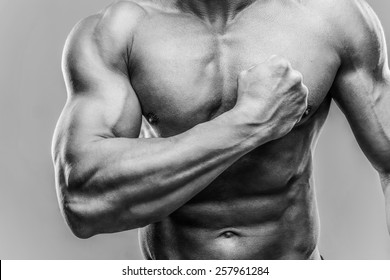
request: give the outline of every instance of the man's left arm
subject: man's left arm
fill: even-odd
[[[348,42],[341,57],[341,65],[333,86],[332,93],[334,99],[346,116],[360,146],[365,154],[379,174],[385,196],[388,229],[390,233],[390,72],[388,66],[388,62],[386,44],[381,24],[375,14],[365,1],[354,0],[354,11],[353,16],[344,20],[349,21],[347,35]]]

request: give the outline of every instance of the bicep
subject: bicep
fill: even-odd
[[[98,140],[119,137],[135,138],[139,136],[141,121],[141,109],[136,94],[132,88],[126,72],[126,67],[122,55],[103,51],[96,42],[93,31],[97,19],[91,18],[89,23],[83,25],[81,31],[76,29],[70,36],[66,44],[63,57],[63,71],[68,94],[68,99],[57,126],[54,147],[57,152],[62,152],[69,155],[76,156],[85,147]]]
[[[141,121],[141,109],[136,95],[131,87],[125,79],[121,77],[106,77],[102,73],[101,80],[97,81],[89,80],[94,84],[93,89],[80,93],[71,93],[61,116],[61,123],[68,132],[69,136],[77,136],[86,141],[96,140],[100,138],[111,138],[118,137],[135,138],[139,136]]]

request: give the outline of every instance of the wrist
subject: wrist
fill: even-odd
[[[239,108],[235,107],[224,114],[227,122],[231,125],[238,135],[244,139],[248,140],[253,146],[257,147],[266,143],[272,140],[272,136],[271,134],[272,130],[271,126],[267,123],[263,122],[256,122],[248,113],[250,109],[243,111]]]

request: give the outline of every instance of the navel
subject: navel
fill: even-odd
[[[227,239],[230,239],[239,235],[231,231],[226,231],[224,232],[219,236]]]

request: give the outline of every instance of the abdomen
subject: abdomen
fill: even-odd
[[[314,257],[317,242],[318,228],[317,214],[311,177],[311,156],[294,153],[287,153],[279,155],[271,152],[269,158],[265,152],[255,151],[243,158],[223,174],[202,192],[163,221],[148,226],[140,231],[145,255],[154,259],[268,259],[306,259]]]

